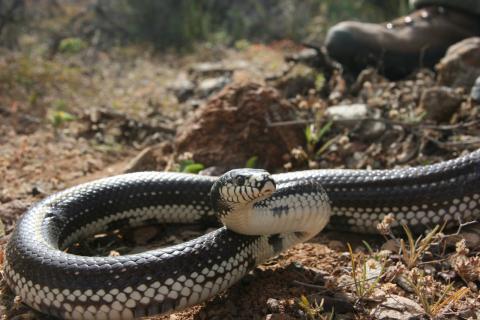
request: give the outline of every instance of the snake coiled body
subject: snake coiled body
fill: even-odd
[[[25,303],[42,312],[62,318],[87,319],[127,319],[166,312],[201,302],[229,287],[258,264],[296,243],[307,240],[324,227],[330,218],[329,228],[361,232],[375,232],[376,225],[387,214],[393,214],[397,223],[405,223],[417,231],[447,221],[454,223],[471,221],[480,218],[480,150],[465,156],[433,165],[391,170],[313,170],[271,175],[277,190],[268,197],[262,196],[247,209],[255,213],[260,235],[243,235],[224,227],[196,239],[174,246],[132,255],[113,257],[87,257],[70,254],[62,251],[69,245],[87,236],[123,225],[133,226],[150,222],[163,223],[205,223],[215,221],[215,210],[225,212],[220,214],[221,221],[241,224],[237,231],[250,228],[249,224],[227,214],[231,204],[220,202],[211,204],[210,195],[219,178],[173,173],[144,172],[123,175],[87,183],[50,196],[30,209],[19,221],[7,247],[4,274],[8,284]],[[220,194],[233,201],[251,200],[252,194],[237,186],[232,189],[217,188]]]

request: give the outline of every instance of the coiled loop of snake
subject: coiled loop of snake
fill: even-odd
[[[262,170],[240,169],[228,172],[219,179],[185,174],[148,172],[129,174],[92,182],[52,195],[28,211],[18,223],[7,248],[5,272],[7,283],[24,302],[39,311],[62,318],[75,319],[127,319],[167,312],[204,301],[230,286],[255,266],[289,247],[312,237],[326,225],[330,216],[330,207],[327,196],[319,184],[310,179],[281,183],[277,187],[269,174]],[[233,231],[223,228],[196,239],[171,247],[118,257],[84,257],[62,252],[67,246],[87,236],[106,229],[118,227],[119,223],[134,226],[153,219],[163,223],[199,222],[212,219],[213,208]]]
[[[129,174],[95,181],[52,195],[29,210],[18,223],[7,247],[4,274],[8,284],[21,299],[36,310],[62,318],[85,319],[126,319],[167,312],[204,301],[232,285],[258,264],[294,244],[309,239],[326,226],[332,210],[329,227],[358,232],[375,232],[375,226],[387,214],[393,214],[398,223],[405,223],[415,231],[444,222],[454,223],[471,221],[480,218],[480,150],[462,157],[432,165],[392,170],[317,170],[271,175],[262,170],[235,170],[219,178],[170,173],[147,172]],[[224,227],[199,238],[171,247],[118,257],[87,257],[73,255],[62,251],[70,244],[95,233],[124,224],[133,226],[154,220],[161,223],[204,222],[215,220],[214,211],[231,230]]]

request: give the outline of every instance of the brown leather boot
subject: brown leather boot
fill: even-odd
[[[434,6],[424,8],[414,11],[411,15],[399,18],[392,22],[381,24],[365,23],[350,21],[340,23],[331,28],[327,34],[326,43],[327,51],[331,58],[339,62],[348,70],[356,74],[368,66],[378,67],[381,73],[392,79],[396,79],[404,77],[419,67],[433,67],[444,54],[450,45],[468,37],[480,35],[480,17],[464,12],[458,11],[443,7]]]

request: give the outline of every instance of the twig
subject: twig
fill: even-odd
[[[480,144],[480,138],[474,139],[476,138],[468,139],[470,140],[460,141],[442,142],[436,139],[430,137],[426,137],[428,140],[438,145],[438,146],[443,148],[450,147],[468,146],[473,145]]]
[[[324,286],[316,285],[296,280],[293,280],[293,284],[303,286],[305,287],[319,290],[323,290],[328,291],[328,289]]]
[[[314,122],[313,120],[292,120],[288,121],[272,122],[267,118],[266,121],[267,123],[267,127],[277,127],[288,126],[301,125],[305,125],[310,124]]]
[[[371,121],[382,122],[389,125],[396,125],[409,128],[427,129],[440,130],[451,130],[473,126],[480,123],[480,121],[477,120],[464,123],[460,123],[452,125],[437,125],[431,124],[411,123],[400,121],[391,120],[383,118],[365,117],[359,117],[361,118],[349,119],[334,119],[328,120],[337,123],[344,123],[364,121]],[[304,124],[310,124],[315,122],[315,119],[301,120],[295,120],[272,122],[268,116],[266,116],[267,127],[273,127],[288,126]]]
[[[476,220],[463,223],[462,222],[460,218],[458,218],[459,226],[456,233],[453,235],[459,235],[461,231],[461,229],[469,225],[475,224],[479,222]]]

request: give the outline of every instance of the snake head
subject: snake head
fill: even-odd
[[[210,194],[213,208],[222,221],[224,217],[240,209],[248,207],[259,201],[263,200],[273,194],[276,189],[275,183],[267,171],[259,169],[234,169],[226,173],[219,177],[212,187]]]

